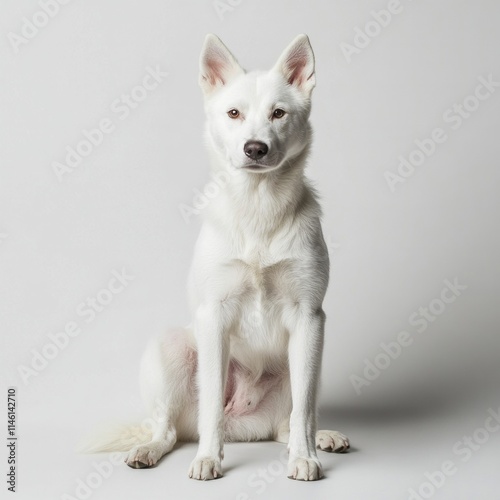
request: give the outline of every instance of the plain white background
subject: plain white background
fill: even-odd
[[[182,211],[210,181],[201,135],[203,126],[202,97],[197,85],[198,57],[206,32],[218,34],[247,69],[269,68],[297,33],[308,33],[317,58],[317,85],[313,97],[314,146],[308,174],[322,194],[324,229],[332,260],[331,283],[324,306],[328,319],[321,394],[321,426],[339,429],[350,436],[354,450],[348,455],[321,455],[327,478],[313,485],[287,480],[280,456],[284,446],[272,443],[233,444],[226,448],[225,479],[200,485],[186,477],[196,445],[182,445],[152,470],[136,471],[121,465],[91,478],[91,499],[176,498],[275,498],[407,499],[412,488],[427,498],[496,500],[499,432],[482,430],[490,410],[500,406],[498,263],[500,88],[496,85],[482,101],[472,98],[481,77],[500,83],[498,2],[400,0],[398,12],[382,25],[373,25],[374,14],[397,4],[389,1],[224,0],[217,2],[71,0],[41,27],[29,30],[24,19],[45,23],[38,1],[8,2],[2,4],[0,20],[0,301],[2,348],[2,388],[18,387],[18,499],[84,498],[74,490],[108,457],[74,455],[75,443],[98,423],[143,419],[138,382],[138,363],[147,339],[168,327],[189,322],[184,284],[201,216],[182,217]],[[400,156],[407,158],[439,127],[447,138],[391,191],[384,173],[397,171]],[[75,168],[58,179],[53,168],[105,118],[113,129]],[[30,366],[35,355],[72,321],[81,331],[36,374],[23,381],[18,368]],[[353,384],[371,362],[385,363],[381,344],[395,341],[402,330],[414,340],[401,353],[357,392]],[[105,290],[115,270],[134,277],[95,317],[85,312],[88,297],[111,298]],[[453,303],[439,302],[445,279],[467,286]],[[448,459],[456,471],[437,487],[423,484]],[[156,67],[166,73],[153,91],[132,90]],[[121,99],[132,92],[143,100],[124,111]],[[440,313],[423,322],[419,308],[430,306]],[[473,436],[471,444],[453,447],[466,436]],[[368,22],[368,43],[359,35]],[[357,49],[346,58],[347,44]],[[457,109],[467,104],[460,120]]]

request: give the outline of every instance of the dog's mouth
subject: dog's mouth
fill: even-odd
[[[278,167],[275,165],[269,165],[254,163],[252,164],[244,165],[243,164],[242,169],[253,172],[257,172],[257,173],[261,172],[266,172],[272,170],[273,170]]]

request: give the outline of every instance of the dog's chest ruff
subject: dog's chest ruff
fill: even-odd
[[[240,313],[232,331],[233,340],[252,350],[272,354],[282,353],[283,347],[287,340],[287,334],[284,324],[283,317],[288,307],[293,307],[294,297],[292,290],[293,262],[289,259],[284,258],[280,260],[272,259],[268,251],[264,249],[247,254],[246,259],[234,259],[230,265],[239,270],[238,288],[233,291],[235,300],[239,303]]]

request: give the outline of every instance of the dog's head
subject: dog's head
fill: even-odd
[[[270,71],[246,73],[219,38],[211,34],[206,37],[200,60],[200,85],[204,93],[207,118],[207,135],[211,146],[232,168],[262,173],[280,168],[304,150],[309,142],[311,132],[308,120],[310,112],[310,97],[315,84],[314,57],[307,35],[300,35],[288,46]]]

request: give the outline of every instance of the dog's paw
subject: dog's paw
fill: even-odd
[[[216,479],[222,477],[222,469],[220,460],[212,457],[196,457],[191,464],[189,470],[189,477],[193,479],[202,480],[209,480]]]
[[[288,471],[287,476],[292,479],[303,481],[312,481],[321,479],[323,476],[322,469],[318,459],[308,458],[290,458],[288,465]]]
[[[161,457],[162,453],[158,446],[144,445],[137,446],[131,449],[125,459],[125,462],[129,467],[137,469],[147,468],[155,466]]]
[[[337,431],[323,430],[319,430],[316,435],[316,447],[323,451],[332,452],[343,453],[348,451],[350,447],[349,439],[343,434]]]

